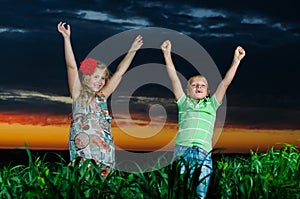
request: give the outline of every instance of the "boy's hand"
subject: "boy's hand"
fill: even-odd
[[[140,35],[138,35],[133,42],[131,46],[129,51],[132,52],[134,52],[140,49],[143,44],[143,37]]]
[[[171,51],[171,42],[168,40],[166,40],[166,42],[165,40],[161,46],[161,48],[164,54],[166,53],[170,53]]]
[[[241,61],[245,55],[246,53],[244,49],[240,46],[238,46],[235,51],[234,54],[234,60]]]
[[[59,22],[59,24],[57,26],[58,31],[61,33],[64,38],[70,37],[71,33],[70,25],[68,23],[67,28],[65,27],[66,23],[64,22]]]

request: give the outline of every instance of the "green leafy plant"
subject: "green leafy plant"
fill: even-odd
[[[96,165],[94,161],[90,160],[86,161],[80,166],[78,158],[72,166],[67,162],[58,154],[59,161],[53,162],[46,162],[47,153],[44,157],[33,157],[30,150],[26,149],[29,161],[28,165],[4,165],[0,167],[0,198],[8,199],[13,198],[100,198],[110,199],[113,198],[148,199],[153,198],[160,199],[191,198],[197,198],[195,190],[198,185],[203,179],[199,180],[200,166],[191,167],[182,159],[178,159],[171,164],[158,170],[130,173],[114,170],[106,177],[101,176],[101,167]],[[252,151],[247,155],[237,155],[213,154],[213,160],[214,169],[209,188],[207,198],[288,198],[300,198],[300,160],[299,149],[292,145],[287,144],[278,150],[271,148],[267,153],[259,153]],[[180,169],[185,166],[184,172]]]

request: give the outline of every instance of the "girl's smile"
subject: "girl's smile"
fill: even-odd
[[[105,77],[106,73],[105,69],[102,69],[96,68],[94,73],[91,76],[90,83],[89,81],[89,86],[91,90],[97,92],[102,89],[106,82]]]

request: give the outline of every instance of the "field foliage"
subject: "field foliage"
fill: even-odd
[[[200,168],[188,169],[182,174],[180,173],[181,165],[183,160],[178,160],[164,168],[150,172],[143,172],[127,173],[116,170],[112,172],[105,178],[100,174],[100,168],[95,165],[93,161],[87,161],[79,168],[77,160],[73,167],[60,156],[61,161],[53,162],[47,162],[45,157],[32,157],[31,151],[27,149],[29,165],[2,165],[0,168],[0,198],[70,198],[74,199],[79,198],[125,198],[152,199],[195,198],[195,190],[199,181],[198,177]],[[237,155],[213,154],[213,158],[214,172],[211,177],[211,181],[208,192],[207,198],[253,198],[257,199],[261,198],[265,199],[272,198],[300,198],[300,158],[299,151],[294,145],[286,145],[277,150],[271,149],[265,153],[258,153],[251,151],[249,156]]]

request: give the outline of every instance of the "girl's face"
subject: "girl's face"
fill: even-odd
[[[200,100],[208,96],[209,95],[208,84],[206,78],[199,76],[195,76],[197,77],[192,77],[189,82],[187,89],[187,95],[191,98],[196,100]]]
[[[88,85],[92,91],[97,92],[102,89],[106,82],[105,76],[106,78],[106,72],[108,72],[104,69],[96,68],[94,72],[91,76],[90,78],[89,85]]]

